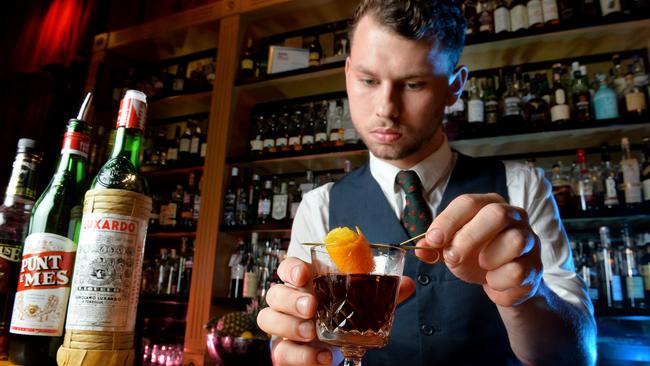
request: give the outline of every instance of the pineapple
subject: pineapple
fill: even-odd
[[[241,337],[249,339],[255,338],[262,339],[267,339],[268,337],[265,333],[260,330],[256,323],[257,314],[259,313],[259,304],[257,300],[253,300],[247,307],[246,311],[233,312],[225,314],[220,318],[211,320],[205,327],[209,329],[214,329],[215,333],[222,337],[228,336],[235,337]]]

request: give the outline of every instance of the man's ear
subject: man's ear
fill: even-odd
[[[468,74],[469,72],[467,66],[463,65],[458,67],[457,67],[453,74],[449,77],[449,98],[446,105],[449,106],[453,105],[461,95],[463,91],[466,82],[468,78]]]

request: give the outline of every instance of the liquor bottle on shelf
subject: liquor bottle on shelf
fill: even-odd
[[[298,106],[296,106],[291,116],[291,120],[289,125],[288,134],[288,145],[292,151],[302,151],[302,143],[303,121],[303,116],[302,112]]]
[[[543,19],[544,19],[545,26],[556,26],[560,24],[559,14],[557,2],[556,0],[542,0]]]
[[[536,74],[531,87],[532,92],[532,96],[525,105],[524,111],[528,122],[533,129],[542,129],[551,122],[549,105],[543,96],[545,93],[549,93],[547,81],[545,79],[540,73]]]
[[[166,294],[166,286],[171,270],[168,254],[168,248],[160,248],[160,256],[157,263],[156,272],[157,285],[156,286],[156,293],[160,295]]]
[[[249,214],[248,197],[247,198],[248,192],[247,187],[243,184],[247,179],[238,180],[238,184],[236,188],[235,220],[237,225],[245,225],[249,224],[248,219]]]
[[[203,176],[201,176],[200,180],[199,178],[198,186],[195,192],[193,202],[193,210],[192,208],[193,222],[195,226],[198,223],[201,204],[201,194],[203,186]]]
[[[577,268],[582,277],[583,280],[587,286],[589,296],[595,308],[599,308],[599,285],[600,281],[597,267],[594,258],[595,250],[595,244],[593,241],[589,240],[586,248],[583,244],[583,250],[578,261],[581,265]]]
[[[581,6],[581,16],[583,24],[590,24],[600,16],[599,4],[599,0],[583,0]]]
[[[184,64],[181,64],[177,65],[177,70],[176,75],[173,82],[173,86],[172,88],[174,92],[181,92],[185,89],[186,67]]]
[[[502,121],[503,125],[516,129],[521,129],[523,126],[523,115],[521,103],[521,99],[515,85],[514,75],[506,77],[506,85],[507,85],[505,93],[501,96],[502,102]]]
[[[201,128],[195,123],[192,133],[190,141],[189,157],[188,161],[194,164],[199,164],[201,159],[200,158],[201,137],[202,138]]]
[[[603,204],[605,208],[609,209],[617,207],[620,205],[618,190],[619,185],[617,172],[616,168],[612,165],[609,152],[609,147],[607,143],[603,143],[601,146],[601,159],[602,163],[601,172],[601,180],[603,183],[604,191]]]
[[[248,187],[248,191],[247,195],[248,201],[248,210],[249,216],[247,221],[251,224],[255,223],[257,220],[259,197],[261,190],[261,185],[260,176],[257,174],[253,174],[252,179]]]
[[[178,274],[179,270],[178,265],[177,251],[174,247],[170,250],[170,254],[168,258],[168,263],[167,265],[169,269],[168,275],[165,281],[165,286],[164,293],[167,295],[173,295],[177,293],[177,286],[176,288],[178,278]]]
[[[275,114],[271,114],[264,125],[264,128],[262,136],[263,138],[263,152],[266,154],[270,154],[279,151],[275,144],[276,144],[276,136],[277,132],[276,128],[277,118]]]
[[[168,211],[169,225],[176,229],[181,226],[182,218],[182,212],[184,192],[182,185],[176,185],[176,189],[171,195],[171,200],[168,206]]]
[[[267,179],[264,183],[264,188],[260,191],[258,203],[257,218],[257,223],[261,224],[265,224],[269,222],[271,216],[272,204],[272,197],[273,193],[272,188],[272,181]]]
[[[314,107],[314,103],[310,103],[307,109],[307,111],[304,115],[303,126],[301,134],[301,140],[300,144],[304,150],[308,150],[313,148],[315,143],[316,121],[316,113]]]
[[[567,95],[566,90],[562,84],[561,79],[561,65],[556,63],[553,67],[554,72],[553,80],[554,78],[552,97],[552,102],[550,111],[551,115],[551,123],[558,125],[564,125],[570,121],[570,110],[567,101]]]
[[[634,118],[641,116],[645,114],[647,110],[646,97],[644,93],[635,83],[634,76],[631,69],[630,71],[626,76],[626,86],[623,92],[625,103],[625,112],[626,116]]]
[[[624,245],[624,263],[622,267],[623,272],[623,276],[625,280],[625,305],[629,308],[647,308],[648,304],[646,301],[644,291],[644,280],[638,269],[634,242],[630,233],[628,225],[624,225],[621,233]]]
[[[262,155],[264,151],[264,143],[263,138],[265,131],[264,132],[265,124],[265,120],[263,115],[260,113],[254,117],[254,121],[253,130],[251,135],[250,146],[250,150],[252,155]]]
[[[506,33],[511,31],[511,19],[510,10],[505,0],[498,0],[496,4],[497,4],[493,14],[494,20],[494,30],[495,34]]]
[[[194,245],[190,246],[188,243],[188,238],[184,237],[181,239],[187,239],[182,241],[181,246],[181,256],[184,260],[183,273],[181,284],[181,294],[185,295],[185,296],[189,295],[191,285],[191,281],[193,266],[193,259]]]
[[[466,20],[466,36],[471,36],[478,33],[477,26],[477,11],[476,4],[474,0],[468,0],[463,3],[463,13]]]
[[[612,54],[612,66],[610,70],[610,83],[616,94],[618,98],[622,98],[624,90],[626,86],[626,82],[620,54]],[[608,1],[610,0],[603,0]]]
[[[643,162],[641,168],[641,178],[643,190],[643,198],[644,202],[650,202],[650,137],[645,136],[642,140],[642,144]]]
[[[199,156],[201,163],[204,163],[205,161],[208,146],[207,137],[205,130],[202,130],[201,133],[200,141]]]
[[[243,239],[239,237],[236,250],[231,256],[229,262],[229,266],[231,269],[231,275],[229,293],[229,297],[232,299],[239,299],[243,297],[243,291],[245,268],[245,264],[243,261],[245,258],[245,244]]]
[[[320,148],[328,146],[329,138],[328,131],[328,112],[329,108],[328,105],[328,101],[324,100],[321,104],[320,108],[317,108],[316,117],[317,118],[315,126],[315,147],[320,147]]]
[[[290,180],[288,183],[289,205],[290,217],[293,220],[295,217],[298,208],[301,201],[301,195],[299,189],[294,180]]]
[[[191,160],[190,150],[192,137],[192,132],[189,125],[187,125],[179,141],[178,154],[179,154],[178,159],[180,163],[184,164],[188,164]]]
[[[511,32],[522,32],[528,29],[529,25],[528,12],[527,5],[525,0],[513,0],[510,6],[511,28]]]
[[[599,200],[596,194],[596,191],[594,187],[594,180],[591,173],[587,167],[586,156],[584,149],[578,149],[576,156],[576,171],[573,180],[573,188],[576,201],[576,206],[579,211],[588,211],[597,210],[599,207]]]
[[[84,121],[92,97],[89,92],[77,117],[69,120],[63,142],[60,159],[55,172],[47,187],[34,206],[28,234],[24,243],[22,256],[23,260],[14,304],[10,330],[12,334],[10,338],[9,358],[14,363],[24,365],[56,364],[56,351],[63,341],[64,322],[78,238],[81,227],[81,219],[83,196],[86,190],[86,164],[90,147],[90,126]],[[31,307],[50,310],[61,315],[57,317],[32,317]],[[48,299],[54,297],[60,300],[55,304],[50,303]],[[48,264],[42,267],[39,263]],[[48,277],[48,273],[56,275]]]
[[[336,100],[331,100],[333,101],[329,101],[328,108],[328,115],[327,115],[329,135],[329,146],[335,147],[339,147],[344,145],[344,130],[342,124],[342,108]]]
[[[579,11],[579,2],[576,0],[557,0],[557,5],[559,17],[561,23],[570,24],[578,19]]]
[[[611,18],[620,17],[622,14],[621,0],[600,0],[602,16]]]
[[[302,195],[301,197],[304,197],[304,195],[313,189],[317,187],[316,186],[314,182],[314,176],[313,171],[307,169],[306,173],[306,177],[305,182],[301,183],[299,187]]]
[[[196,196],[196,178],[195,173],[190,173],[188,176],[188,184],[187,189],[184,190],[183,197],[181,212],[181,226],[184,228],[194,228],[196,224],[194,220],[194,200]]]
[[[176,126],[175,131],[174,137],[167,141],[167,147],[166,160],[169,165],[174,165],[178,162],[179,158],[180,130],[181,132],[180,126]]]
[[[255,231],[251,235],[251,242],[246,251],[245,268],[243,286],[243,291],[242,298],[256,298],[258,291],[259,271],[254,254],[254,250],[257,246],[258,235]]]
[[[499,104],[494,85],[494,81],[493,77],[487,77],[486,87],[483,98],[485,107],[485,121],[487,126],[494,126],[498,123],[499,119]]]
[[[594,106],[594,119],[599,120],[617,118],[619,117],[618,106],[618,100],[616,92],[607,85],[605,74],[599,73],[595,75],[600,87],[595,93],[593,100]]]
[[[254,71],[253,48],[253,42],[252,38],[249,38],[246,45],[240,64],[240,70],[239,72],[240,78],[249,78],[254,76]]]
[[[288,143],[290,118],[288,110],[285,105],[282,112],[277,119],[275,141],[275,145],[276,151],[280,152],[286,152],[290,150]]]
[[[551,179],[553,195],[558,206],[561,216],[565,217],[572,212],[573,205],[572,190],[570,182],[562,171],[560,163],[553,165],[552,172],[552,179]]]
[[[573,97],[574,115],[574,120],[581,122],[586,122],[591,120],[591,105],[590,101],[591,97],[589,90],[586,71],[586,66],[574,71],[574,77],[575,81],[573,87],[572,93]],[[585,73],[582,72],[584,69]]]
[[[236,216],[235,216],[237,200],[237,193],[239,189],[239,185],[238,174],[239,171],[237,167],[233,167],[231,170],[231,178],[230,183],[227,188],[224,198],[224,216],[223,221],[225,226],[232,226],[236,225]]]
[[[645,71],[644,63],[640,56],[636,55],[633,58],[633,62],[632,66],[634,73],[634,81],[635,85],[641,89],[646,95],[646,97],[650,99],[650,77]],[[648,99],[647,102],[650,102]],[[650,1],[649,4],[650,7]]]
[[[343,106],[341,118],[342,118],[342,126],[344,131],[344,135],[343,139],[346,144],[356,144],[360,141],[356,130],[353,124],[350,113],[349,102],[347,98],[344,98],[342,101]]]
[[[622,158],[620,164],[623,179],[622,183],[625,200],[625,205],[628,207],[637,207],[642,201],[642,191],[640,179],[640,168],[637,159],[631,155],[629,139],[624,136],[621,140]]]
[[[288,186],[286,182],[282,182],[280,185],[280,191],[273,195],[272,204],[272,212],[271,217],[276,221],[282,221],[287,218],[288,200]]]
[[[488,35],[494,34],[494,17],[493,13],[494,9],[494,0],[479,0],[477,7],[477,11],[478,15],[477,20],[479,33],[483,34]]]
[[[479,133],[482,131],[485,120],[485,114],[484,101],[480,97],[480,92],[478,82],[476,78],[472,78],[469,85],[470,95],[468,103],[468,120],[469,132],[473,134]]]
[[[9,182],[6,189],[3,203],[0,207],[0,247],[1,251],[0,260],[3,280],[0,284],[0,317],[0,359],[7,359],[9,329],[16,290],[21,269],[21,256],[23,243],[28,231],[30,217],[36,196],[37,175],[41,161],[41,156],[36,151],[36,142],[31,139],[23,138],[18,141],[16,155],[13,165]]]
[[[316,66],[320,65],[323,54],[321,45],[319,39],[319,34],[315,34],[312,41],[308,46],[309,52],[309,66]]]
[[[606,226],[601,226],[599,230],[601,244],[599,248],[598,259],[602,281],[600,286],[603,293],[603,304],[609,308],[623,308],[623,291],[619,269],[613,255],[612,251],[610,235],[610,229]]]
[[[542,28],[544,25],[543,13],[542,4],[542,0],[528,0],[527,4],[529,28]]]

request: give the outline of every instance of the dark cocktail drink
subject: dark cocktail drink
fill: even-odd
[[[315,277],[314,282],[315,295],[318,301],[317,316],[317,326],[319,339],[338,346],[358,345],[367,348],[378,348],[386,345],[392,324],[400,278],[401,277],[392,275],[360,274],[326,274]]]

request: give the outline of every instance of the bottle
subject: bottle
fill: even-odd
[[[615,168],[612,165],[609,152],[609,147],[607,143],[603,143],[601,146],[601,159],[602,163],[601,174],[601,180],[603,181],[604,195],[603,203],[605,208],[610,209],[617,207],[620,203],[618,195],[618,175]]]
[[[243,285],[244,280],[245,268],[244,263],[241,261],[245,260],[245,244],[242,238],[239,238],[238,240],[236,252],[231,255],[229,262],[229,266],[231,269],[231,276],[229,292],[229,297],[232,299],[239,299],[243,297]]]
[[[273,193],[272,188],[272,181],[267,179],[264,183],[264,188],[260,192],[258,203],[257,218],[257,223],[262,224],[268,223],[271,215],[272,203],[272,197]]]
[[[574,120],[581,122],[586,122],[591,120],[591,105],[590,100],[591,96],[589,90],[586,80],[587,79],[586,66],[582,65],[579,70],[574,71],[574,76],[575,82],[572,90],[574,110]]]
[[[594,242],[589,239],[587,247],[583,249],[578,260],[581,265],[578,268],[582,278],[587,287],[589,296],[595,308],[600,307],[599,288],[600,279],[594,256],[596,251]]]
[[[301,201],[301,195],[299,189],[294,180],[290,180],[288,184],[289,201],[290,211],[290,218],[293,220],[295,217],[296,213]]]
[[[160,295],[166,294],[167,288],[167,281],[171,270],[168,255],[168,248],[160,248],[160,255],[159,259],[157,263],[156,276],[157,282],[156,289],[156,293]]]
[[[314,137],[315,133],[316,117],[314,107],[314,103],[310,103],[306,113],[305,112],[304,116],[303,126],[301,134],[301,143],[302,149],[308,150],[314,148]]]
[[[263,154],[264,148],[263,137],[264,133],[264,129],[265,123],[264,117],[261,113],[254,116],[254,125],[252,135],[251,133],[250,148],[251,154],[258,156]]]
[[[235,220],[237,225],[245,225],[249,224],[248,219],[249,214],[248,213],[249,208],[248,203],[248,196],[247,198],[248,191],[246,186],[244,185],[245,179],[240,179],[242,180],[238,180],[238,184],[236,188],[236,197]]]
[[[503,109],[502,118],[503,124],[514,129],[520,129],[523,124],[523,114],[521,106],[521,99],[518,92],[515,87],[515,81],[513,81],[513,77],[506,77],[506,83],[507,87],[506,91],[502,96],[502,111]]]
[[[544,22],[542,4],[542,0],[530,0],[527,2],[528,18],[529,28],[538,29],[536,28],[541,28],[544,26]]]
[[[202,134],[201,133],[201,128],[197,125],[195,125],[192,132],[190,142],[189,155],[189,159],[188,161],[194,164],[198,164],[200,161],[200,151]]]
[[[316,114],[317,118],[316,122],[315,135],[315,146],[320,148],[328,146],[329,137],[328,132],[328,101],[326,100],[322,102],[321,106]]]
[[[195,224],[193,211],[194,207],[194,199],[196,194],[195,173],[190,173],[188,176],[188,184],[187,189],[184,190],[183,195],[181,211],[181,226],[185,228],[194,228]]]
[[[635,84],[634,76],[631,70],[626,76],[626,86],[623,92],[625,102],[626,110],[626,116],[633,118],[638,117],[644,115],[647,109],[645,93]]]
[[[470,126],[470,133],[475,134],[480,133],[485,122],[485,118],[484,103],[480,96],[479,86],[476,78],[471,78],[469,87],[470,91],[470,97],[468,103],[468,126]]]
[[[494,20],[494,30],[495,34],[499,34],[505,32],[511,32],[511,18],[510,11],[505,0],[498,0],[496,7],[493,14]]]
[[[191,281],[193,266],[193,259],[194,243],[191,247],[188,245],[184,246],[183,244],[187,244],[187,241],[183,241],[181,248],[181,255],[185,258],[184,263],[184,271],[181,294],[188,297],[191,286]]]
[[[620,272],[612,252],[610,236],[610,230],[606,225],[599,228],[601,243],[599,249],[598,260],[602,275],[601,280],[601,288],[603,292],[603,303],[609,308],[623,308],[623,293]]]
[[[167,146],[166,161],[168,165],[174,165],[178,162],[179,156],[180,132],[180,126],[176,126],[174,135],[173,139],[167,140]]]
[[[551,122],[557,125],[562,125],[568,123],[570,120],[570,111],[567,102],[566,91],[561,82],[561,65],[556,64],[553,66],[554,72],[554,80],[552,96],[552,102],[550,111],[551,113]]]
[[[644,63],[640,56],[636,55],[633,58],[633,66],[632,66],[634,73],[634,81],[635,85],[645,92],[647,97],[650,98],[650,77],[645,71]]]
[[[548,102],[544,99],[543,94],[550,92],[545,89],[548,89],[548,85],[546,79],[539,73],[534,76],[534,81],[531,87],[532,95],[525,106],[525,114],[529,123],[533,129],[543,129],[550,121],[550,111]]]
[[[486,125],[491,127],[497,124],[499,120],[499,103],[494,86],[494,79],[491,77],[487,77],[486,87],[483,98],[485,107],[485,117]]]
[[[203,183],[203,175],[199,180],[198,187],[194,195],[193,204],[192,214],[194,227],[196,227],[197,224],[199,220],[199,216],[201,203],[201,195]]]
[[[583,24],[591,24],[596,21],[599,16],[599,0],[583,0],[581,5],[581,19]]]
[[[172,88],[174,92],[181,92],[184,90],[185,84],[186,73],[186,69],[184,64],[179,64],[177,67],[176,77],[174,79]]]
[[[570,24],[574,21],[578,19],[579,7],[577,0],[557,0],[558,10],[559,16],[561,23]]]
[[[167,262],[167,266],[169,270],[168,274],[165,280],[165,287],[164,294],[171,295],[177,294],[177,285],[179,269],[178,265],[177,250],[174,248],[172,248],[169,256]]]
[[[590,211],[598,209],[598,201],[594,187],[594,180],[590,172],[587,167],[586,157],[584,149],[577,149],[576,159],[577,169],[575,174],[573,183],[575,198],[576,198],[578,211]]]
[[[271,114],[264,125],[264,128],[262,136],[263,144],[263,152],[266,154],[271,154],[280,150],[275,147],[276,133],[276,128],[277,118],[275,114]]]
[[[277,151],[286,152],[290,150],[288,143],[290,118],[288,110],[285,105],[283,112],[277,120],[276,129],[275,147]]]
[[[637,207],[642,201],[642,192],[640,180],[640,173],[639,164],[636,158],[632,157],[630,150],[630,145],[629,140],[626,136],[621,139],[622,159],[620,163],[623,179],[622,183],[626,206],[631,207]]]
[[[272,213],[271,215],[274,220],[279,221],[285,220],[287,218],[288,198],[288,186],[286,182],[282,182],[280,186],[280,191],[276,194],[273,195]]]
[[[650,137],[647,136],[642,139],[642,144],[643,162],[641,168],[641,178],[643,190],[643,198],[644,202],[650,201]]]
[[[6,188],[3,204],[0,208],[0,265],[3,273],[0,285],[0,311],[0,358],[6,359],[8,351],[8,343],[9,327],[12,315],[12,310],[21,267],[21,261],[22,245],[27,234],[30,217],[36,196],[37,175],[41,160],[40,156],[36,151],[36,141],[29,139],[23,138],[18,141],[17,150],[9,182]]]
[[[339,147],[344,145],[344,130],[342,126],[342,108],[337,101],[329,101],[327,121],[328,119],[329,141],[329,146]]]
[[[227,187],[224,199],[224,225],[229,226],[233,226],[237,224],[236,216],[237,194],[239,185],[238,174],[238,168],[234,166],[231,170],[231,180],[229,186]]]
[[[467,24],[466,29],[466,36],[472,36],[478,32],[477,27],[477,11],[476,4],[474,0],[468,0],[463,3],[463,13]]]
[[[188,237],[181,237],[181,245],[180,252],[178,255],[177,265],[178,271],[176,278],[176,285],[175,283],[176,290],[176,294],[186,295],[188,288],[185,287],[190,284],[187,283],[186,274],[187,276],[186,267],[188,252]]]
[[[302,112],[299,107],[296,106],[292,115],[288,131],[288,142],[289,146],[292,151],[302,151],[302,142],[303,120],[303,116]]]
[[[617,96],[615,91],[610,88],[607,84],[605,75],[601,73],[596,74],[596,78],[599,84],[599,88],[595,93],[593,100],[594,106],[594,117],[596,120],[611,119],[619,117]]]
[[[179,146],[178,151],[179,157],[179,163],[186,164],[191,161],[190,149],[191,145],[192,136],[192,132],[189,125],[187,125],[184,132],[179,141]]]
[[[343,106],[341,118],[342,118],[342,127],[344,131],[344,135],[343,139],[346,144],[356,144],[360,141],[356,130],[353,124],[350,113],[349,102],[347,98],[343,98],[342,101]]]
[[[248,222],[253,225],[257,219],[259,199],[261,188],[260,176],[257,174],[253,174],[251,183],[248,188],[247,199],[248,197],[248,214],[249,212]]]
[[[621,235],[624,243],[624,262],[622,267],[625,280],[625,306],[629,308],[647,308],[648,303],[646,301],[644,291],[644,279],[641,275],[637,266],[636,249],[628,225],[624,224]]]
[[[208,146],[207,135],[204,129],[202,132],[201,130],[200,143],[199,156],[200,160],[200,164],[202,165],[204,164],[207,153],[207,148]]]
[[[561,216],[566,217],[572,212],[573,205],[572,190],[570,182],[562,172],[561,165],[558,163],[553,165],[552,170],[552,177],[551,181],[552,185],[552,192],[560,212]]]
[[[621,58],[619,54],[612,54],[612,66],[610,70],[610,74],[611,78],[610,83],[616,94],[619,98],[623,98],[623,93],[626,86],[626,82],[623,67],[621,63]]]
[[[620,0],[600,0],[601,11],[603,17],[614,18],[622,15],[622,9]]]
[[[543,18],[546,26],[556,26],[560,24],[558,7],[556,0],[542,0]]]
[[[494,6],[494,1],[488,0],[479,0],[477,8],[478,18],[478,29],[480,34],[490,35],[494,33],[494,18],[493,14]]]
[[[322,57],[322,49],[321,45],[319,41],[319,36],[317,33],[313,38],[312,42],[310,43],[308,48],[309,50],[309,66],[316,66],[320,65],[320,61]]]
[[[252,46],[253,48],[253,42],[252,38],[249,38],[240,63],[240,69],[239,73],[241,78],[249,78],[254,76],[254,68],[253,51]]]
[[[258,234],[254,231],[251,235],[251,242],[246,251],[245,260],[245,269],[243,285],[243,298],[254,298],[257,296],[258,288],[259,272],[258,268],[254,254],[253,248],[257,247]]]
[[[525,31],[529,27],[528,11],[525,0],[513,0],[511,3],[510,13],[511,19],[511,28],[512,32]]]
[[[91,98],[90,92],[86,98],[76,119],[70,119],[67,125],[59,162],[55,172],[47,187],[34,206],[28,234],[24,243],[21,270],[13,310],[9,354],[10,360],[14,363],[24,365],[56,364],[56,351],[63,341],[62,337],[78,237],[81,229],[81,218],[83,199],[86,189],[86,168],[90,145],[90,126],[84,122]],[[37,316],[30,310],[34,307],[45,314],[59,314],[59,316]],[[51,302],[54,297],[57,301]]]

